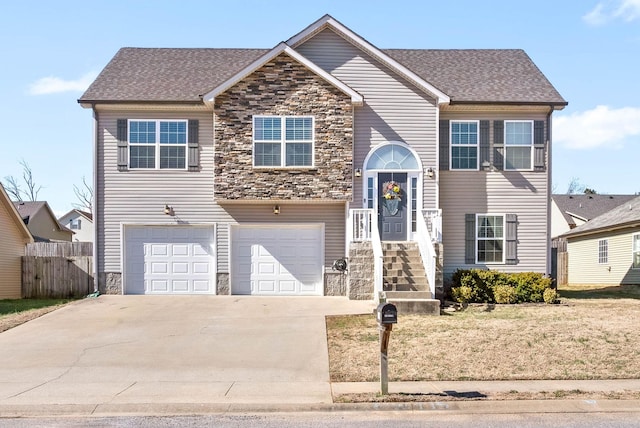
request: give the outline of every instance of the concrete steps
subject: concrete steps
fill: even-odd
[[[402,243],[383,243],[383,283],[384,297],[388,303],[392,303],[397,307],[399,314],[413,313],[417,314],[440,315],[440,301],[433,298],[428,282],[417,244],[409,242]]]

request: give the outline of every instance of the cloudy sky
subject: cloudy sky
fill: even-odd
[[[72,188],[92,175],[92,112],[81,108],[75,101],[120,47],[218,47],[271,48],[328,13],[379,48],[523,48],[569,103],[569,107],[554,115],[553,152],[553,175],[555,192],[564,193],[573,178],[601,193],[620,194],[640,192],[640,80],[640,0],[540,0],[533,2],[497,1],[363,0],[332,0],[312,2],[271,0],[211,1],[124,1],[33,1],[4,3],[0,21],[0,47],[1,53],[0,88],[4,101],[0,106],[2,121],[0,179],[10,175],[21,177],[21,159],[31,166],[36,182],[43,186],[38,199],[47,200],[57,214],[65,214],[76,200]]]

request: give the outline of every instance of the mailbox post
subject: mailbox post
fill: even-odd
[[[393,324],[397,323],[397,309],[395,305],[388,303],[381,303],[377,308],[376,314],[379,325],[380,333],[380,372],[381,394],[384,395],[388,395],[388,346]]]

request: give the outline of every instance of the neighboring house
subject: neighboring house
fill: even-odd
[[[74,232],[73,241],[80,242],[93,242],[93,218],[91,213],[77,209],[73,209],[58,219],[58,222]]]
[[[568,264],[568,284],[605,284],[609,285],[632,284],[640,284],[640,197],[636,197],[560,236],[567,240]]]
[[[553,194],[552,199],[551,237],[555,238],[585,223],[590,220],[603,214],[622,204],[627,202],[637,197],[637,195],[616,195],[594,194]]]
[[[9,198],[2,184],[0,184],[0,299],[16,299],[22,297],[22,265],[21,258],[25,253],[25,245],[34,241],[31,235],[18,212]]]
[[[97,277],[101,293],[199,293],[283,295],[347,295],[370,299],[381,287],[382,242],[418,243],[432,294],[458,267],[549,273],[551,114],[567,104],[523,50],[461,50],[379,49],[328,15],[271,49],[226,49],[122,48],[78,101],[93,111],[95,127],[96,202],[94,206]],[[335,261],[350,255],[348,288],[355,288],[358,278],[373,278],[374,287],[357,293],[340,287],[341,274],[331,269]],[[359,271],[363,253],[374,267]],[[434,268],[434,241],[440,263]],[[360,255],[356,241],[367,241]]]
[[[43,201],[16,201],[12,202],[22,218],[28,229],[36,241],[48,242],[49,241],[72,241],[73,232],[59,223],[47,202]]]

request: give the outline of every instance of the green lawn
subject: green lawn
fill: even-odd
[[[59,305],[67,303],[71,301],[71,299],[6,299],[4,300],[0,300],[0,317],[11,314],[14,314],[34,309],[38,309],[46,307]]]

